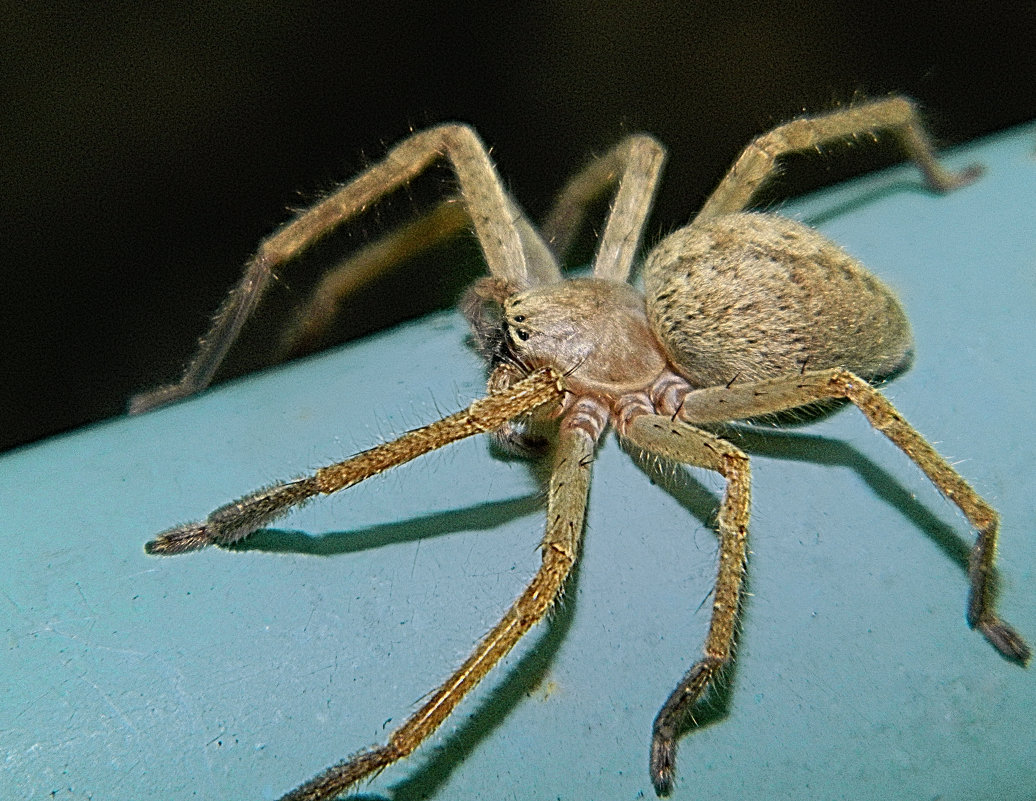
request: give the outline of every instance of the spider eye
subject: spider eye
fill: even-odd
[[[530,335],[528,331],[524,329],[516,329],[515,332],[518,338],[523,341],[527,341]]]
[[[526,317],[523,315],[517,315],[513,317],[513,321],[520,323],[525,321]]]

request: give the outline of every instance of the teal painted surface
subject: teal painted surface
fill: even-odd
[[[0,604],[3,619],[0,798],[32,799],[270,799],[390,731],[490,627],[535,570],[542,523],[538,487],[524,464],[494,460],[482,440],[467,441],[297,512],[241,548],[160,559],[143,555],[145,539],[265,483],[302,473],[454,410],[482,392],[483,373],[456,314],[426,319],[317,358],[229,385],[142,418],[116,420],[9,454],[0,461]],[[906,459],[850,409],[809,427],[739,440],[755,457],[750,585],[736,674],[707,723],[681,740],[676,799],[1033,799],[1036,673],[1007,663],[964,623],[966,523]],[[357,789],[364,799],[632,799],[653,797],[646,769],[650,724],[659,704],[700,651],[717,546],[709,525],[721,483],[703,472],[674,482],[671,493],[649,482],[609,437],[596,464],[583,562],[560,610],[496,669],[420,753]],[[944,198],[923,192],[909,166],[877,174],[788,206],[785,212],[813,220],[899,290],[914,324],[918,353],[912,370],[887,388],[894,403],[1002,513],[1001,611],[1031,642],[1036,641],[1036,452],[1032,410],[1036,297],[1036,128],[1028,126],[950,154],[953,165],[982,160],[989,171],[979,183]]]

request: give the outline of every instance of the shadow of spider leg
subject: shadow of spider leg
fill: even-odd
[[[501,620],[477,645],[469,657],[428,699],[422,706],[391,734],[386,744],[365,750],[333,766],[285,796],[281,801],[330,801],[359,781],[372,775],[410,754],[441,725],[465,696],[554,605],[576,560],[583,526],[595,444],[594,438],[581,428],[563,425],[556,448],[548,495],[546,532],[541,545],[542,564],[525,590],[507,611]]]
[[[728,442],[692,426],[763,416],[834,399],[847,399],[859,408],[871,424],[916,463],[937,488],[960,509],[979,534],[969,557],[970,591],[966,617],[1004,657],[1024,665],[1031,659],[1031,650],[1022,637],[996,613],[992,579],[1000,517],[935,449],[914,429],[882,394],[860,377],[840,368],[763,381],[691,391],[673,400],[672,416],[644,415],[633,419],[624,434],[633,445],[682,463],[712,469],[726,477],[727,485],[719,516],[720,563],[714,591],[712,616],[704,648],[705,657],[693,666],[670,695],[655,720],[651,751],[651,778],[659,795],[668,795],[673,785],[677,733],[688,715],[732,657],[737,616],[747,552],[747,528],[749,512],[749,458]]]
[[[997,616],[992,580],[999,523],[999,515],[961,476],[906,420],[884,396],[863,379],[846,370],[830,369],[765,381],[692,391],[683,399],[678,417],[688,422],[706,423],[749,418],[780,412],[832,399],[846,399],[859,408],[874,428],[886,436],[918,466],[943,495],[958,507],[979,534],[969,557],[970,592],[967,613],[968,624],[980,631],[1004,657],[1025,664],[1031,658],[1031,650],[1019,634]]]
[[[633,419],[623,433],[628,442],[652,454],[658,454],[680,463],[711,469],[721,474],[726,480],[726,487],[717,521],[719,537],[719,566],[713,597],[711,620],[704,647],[704,657],[690,669],[663,705],[654,722],[650,758],[650,775],[657,793],[662,796],[671,793],[675,771],[676,741],[680,727],[689,712],[733,657],[735,633],[747,556],[747,537],[750,503],[750,469],[747,455],[718,436],[665,416],[645,414]]]
[[[493,630],[480,641],[470,656],[405,723],[392,733],[386,745],[371,748],[333,766],[284,797],[284,801],[330,801],[364,778],[409,755],[440,726],[464,697],[554,604],[576,560],[583,525],[596,437],[576,423],[560,425],[548,493],[546,533],[541,544],[542,564],[530,583]],[[508,421],[551,403],[559,404],[565,394],[558,373],[546,368],[471,405],[468,409],[364,452],[348,460],[318,470],[311,476],[262,489],[213,511],[205,520],[169,529],[145,545],[147,553],[172,555],[214,544],[225,545],[239,541],[287,511],[317,495],[347,488],[399,464],[468,436],[493,431]]]

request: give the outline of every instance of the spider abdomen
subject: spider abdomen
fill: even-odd
[[[909,323],[898,300],[888,287],[843,250],[807,225],[771,214],[738,213],[687,226],[666,237],[648,256],[644,268],[647,311],[652,328],[673,366],[696,387],[767,379],[808,370],[843,367],[867,378],[890,375],[909,361],[912,345]]]

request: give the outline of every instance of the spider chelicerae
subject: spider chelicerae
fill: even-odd
[[[322,237],[443,159],[456,174],[459,193],[360,252],[323,279],[287,334],[288,348],[300,346],[325,330],[349,279],[473,227],[490,273],[471,287],[461,301],[478,349],[489,365],[489,394],[462,411],[302,478],[264,488],[215,510],[205,520],[168,529],[146,545],[148,553],[168,554],[237,542],[303,501],[342,489],[466,436],[488,432],[507,452],[551,462],[541,566],[525,590],[459,667],[387,740],[336,764],[283,798],[324,801],[407,755],[440,726],[460,701],[556,602],[577,559],[595,449],[610,426],[632,450],[715,471],[726,480],[718,516],[719,564],[703,655],[679,681],[654,720],[648,769],[660,797],[673,791],[677,737],[685,720],[732,660],[747,554],[750,478],[748,456],[712,430],[722,422],[756,419],[837,402],[851,402],[956,504],[979,533],[969,560],[968,619],[1004,657],[1025,664],[1032,654],[1021,636],[997,616],[992,581],[999,516],[869,382],[892,377],[909,363],[912,346],[909,324],[893,292],[839,247],[802,223],[746,210],[783,155],[864,134],[891,133],[922,171],[930,188],[945,192],[977,178],[978,169],[953,173],[940,166],[911,101],[896,96],[789,122],[756,139],[746,148],[691,223],[664,238],[638,265],[637,254],[664,160],[663,146],[646,134],[628,136],[569,180],[544,224],[535,228],[504,189],[481,140],[466,125],[443,125],[411,135],[375,164],[266,239],[223,304],[181,381],[134,397],[130,411],[141,412],[205,388],[277,270]],[[563,280],[559,265],[594,200],[614,192],[590,276]],[[644,295],[628,283],[636,267],[643,274]]]

